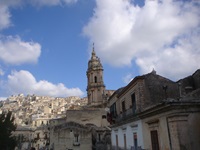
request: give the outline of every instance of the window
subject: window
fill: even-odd
[[[101,134],[99,132],[98,137],[98,141],[101,141]]]
[[[75,142],[79,142],[78,138],[78,134],[75,134]]]
[[[126,108],[125,110],[125,101],[123,101],[122,104],[122,112],[125,112]]]
[[[137,138],[137,133],[133,133],[133,139],[135,150],[137,150],[138,145]]]
[[[79,139],[79,134],[74,134],[74,141],[73,145],[76,146],[80,146]]]
[[[97,77],[96,76],[94,77],[95,83],[97,83]]]
[[[37,139],[39,139],[39,134],[41,133],[37,133]]]
[[[134,114],[136,111],[136,99],[135,94],[134,92],[131,96],[132,102],[132,108]]]
[[[126,142],[126,134],[124,134],[124,150],[126,150],[127,147]]]
[[[152,146],[152,150],[159,150],[159,148],[158,135],[157,130],[152,130],[151,133],[151,140]]]
[[[47,139],[47,133],[45,133],[45,139]]]
[[[106,119],[106,115],[102,115],[102,119]]]
[[[116,135],[116,147],[118,150],[118,135]]]
[[[110,112],[112,116],[112,117],[116,117],[117,116],[116,107],[116,103],[112,104],[110,108]]]

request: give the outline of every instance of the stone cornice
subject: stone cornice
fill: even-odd
[[[189,113],[200,112],[200,100],[195,100],[191,101],[166,101],[162,103],[160,103],[151,107],[152,108],[148,108],[140,113],[134,114],[128,118],[118,122],[111,126],[111,128],[117,127],[127,123],[132,123],[130,122],[141,120],[155,115],[159,115],[163,113],[170,112],[170,114],[183,113]]]

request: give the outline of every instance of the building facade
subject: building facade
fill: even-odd
[[[199,84],[200,72],[199,70],[193,74],[193,75],[181,80],[174,82],[159,75],[157,75],[155,71],[145,75],[135,77],[126,87],[118,89],[110,98],[109,101],[110,112],[108,115],[108,119],[112,125],[111,137],[112,141],[112,148],[118,150],[122,149],[129,150],[149,149],[154,150],[180,150],[184,149],[191,150],[195,150],[196,147],[200,147],[200,127],[199,129],[200,121],[200,93]],[[183,89],[188,90],[188,85],[192,86],[190,92],[184,92]]]
[[[63,123],[63,120],[57,119],[50,121],[50,148],[57,150],[73,149],[74,150],[96,150],[101,147],[106,150],[106,149],[110,149],[110,128],[108,127],[109,123],[107,122],[105,110],[101,108],[85,108],[87,109],[77,110],[68,110],[67,112],[66,119]]]

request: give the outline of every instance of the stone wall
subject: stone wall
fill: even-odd
[[[181,92],[181,96],[183,97],[187,95],[189,93],[200,88],[200,69],[198,70],[192,75],[182,79],[177,82],[180,84]]]
[[[67,121],[72,121],[82,124],[86,125],[87,124],[93,124],[97,126],[98,127],[108,126],[110,124],[106,121],[108,120],[102,116],[104,116],[108,115],[107,114],[107,113],[104,108],[100,109],[102,108],[91,108],[93,109],[83,110],[68,110],[67,113]]]
[[[79,150],[90,150],[92,147],[92,135],[90,131],[87,127],[80,125],[79,124],[70,122],[70,123],[63,124],[56,127],[51,138],[54,150],[64,150],[68,149]]]
[[[145,86],[144,84],[145,91],[144,95],[145,99],[144,103],[143,108],[146,107],[153,105],[154,105],[161,102],[166,99],[178,99],[179,97],[179,92],[178,85],[177,83],[163,77],[162,76],[151,73],[145,76]]]

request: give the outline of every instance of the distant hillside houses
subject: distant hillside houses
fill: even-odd
[[[87,104],[87,98],[82,98],[74,96],[65,98],[45,96],[29,95],[25,96],[22,94],[18,94],[20,95],[13,95],[7,98],[7,100],[3,101],[2,100],[2,105],[0,109],[0,113],[5,112],[12,111],[15,118],[15,123],[19,125],[28,125],[32,124],[35,120],[40,120],[40,118],[44,118],[48,119],[59,118],[65,116],[66,112],[66,110],[73,107],[74,108],[79,108],[77,107],[83,106]]]

